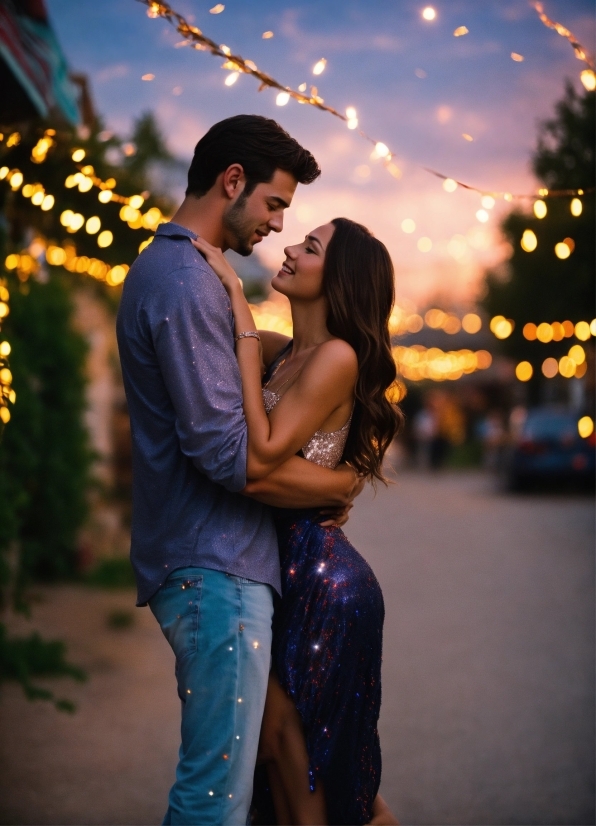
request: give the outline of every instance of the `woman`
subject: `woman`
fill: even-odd
[[[341,217],[311,232],[301,244],[286,248],[286,259],[271,285],[291,300],[294,340],[275,333],[257,331],[238,278],[222,252],[199,239],[194,243],[220,278],[231,299],[248,432],[247,477],[258,481],[299,450],[306,459],[334,468],[342,457],[369,481],[382,480],[381,459],[400,426],[401,414],[385,395],[397,377],[389,345],[388,320],[394,297],[393,268],[387,249],[362,226]],[[273,664],[263,722],[260,753],[267,766],[267,790],[259,780],[255,785],[257,816],[264,819],[269,790],[278,824],[355,824],[396,822],[378,794],[381,766],[377,726],[380,704],[380,671],[384,609],[381,591],[373,572],[336,524],[324,523],[316,512],[279,511],[277,522],[282,571],[283,597],[274,617]],[[264,366],[266,382],[260,385]]]

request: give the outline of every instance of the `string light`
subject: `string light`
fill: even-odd
[[[593,419],[589,416],[584,416],[579,419],[578,424],[578,432],[581,438],[587,439],[593,434],[594,430],[594,423]]]
[[[511,319],[507,319],[501,315],[497,315],[491,319],[489,326],[490,330],[495,336],[497,338],[501,340],[508,338],[513,332],[515,325]]]
[[[596,318],[589,322],[581,320],[575,324],[568,320],[561,322],[554,321],[553,323],[543,322],[537,325],[531,322],[526,323],[523,328],[522,333],[524,338],[529,341],[538,341],[542,343],[548,343],[552,341],[558,341],[575,336],[579,341],[587,341],[591,336],[596,337]]]
[[[9,342],[5,340],[0,340],[0,427],[2,427],[10,422],[11,414],[9,404],[13,405],[16,401],[16,394],[12,386],[12,381],[13,377],[8,360],[11,351],[11,347]],[[9,304],[9,291],[5,279],[0,279],[0,333],[1,331],[2,321],[7,317],[10,311]]]
[[[554,30],[560,35],[568,40],[574,50],[576,57],[584,62],[593,70],[595,69],[593,60],[589,57],[587,52],[577,39],[566,27],[559,23],[550,19],[544,12],[544,5],[540,2],[533,2],[532,4],[543,24],[549,28]]]
[[[523,233],[520,241],[520,245],[524,251],[529,252],[534,251],[537,247],[538,243],[537,238],[534,232],[530,229],[526,229]]]
[[[463,36],[469,33],[468,27],[464,26],[460,26],[455,29],[453,33],[453,36],[458,37]]]

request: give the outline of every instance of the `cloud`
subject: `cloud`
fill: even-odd
[[[118,63],[103,68],[93,75],[92,78],[95,83],[104,83],[127,76],[130,71],[130,65],[123,63]]]

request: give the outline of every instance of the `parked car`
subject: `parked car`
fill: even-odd
[[[549,407],[539,407],[528,411],[505,457],[504,467],[506,484],[509,489],[518,490],[531,485],[553,483],[575,483],[582,486],[593,486],[596,472],[596,441],[594,432],[587,438],[582,438],[578,431],[578,414],[566,410]]]

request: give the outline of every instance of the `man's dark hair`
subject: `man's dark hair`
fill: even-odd
[[[244,195],[248,197],[259,183],[267,183],[271,181],[277,168],[289,172],[299,183],[310,184],[320,175],[320,169],[314,157],[293,138],[274,120],[255,115],[237,115],[215,123],[197,144],[188,174],[188,186],[185,195],[202,196],[213,186],[218,175],[236,162],[243,167],[246,180]]]

